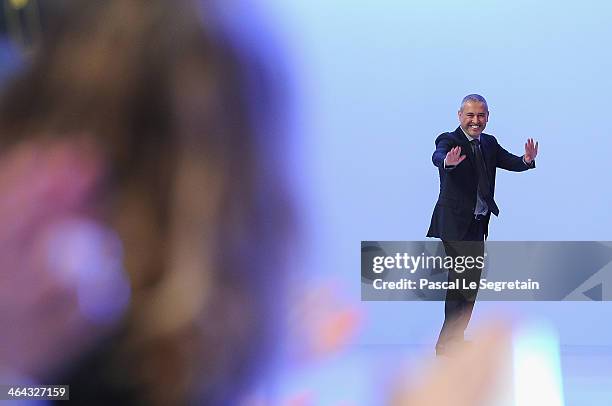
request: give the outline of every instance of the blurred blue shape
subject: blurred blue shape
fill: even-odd
[[[116,233],[100,224],[89,220],[80,219],[65,221],[54,227],[49,249],[49,257],[51,266],[67,284],[76,288],[80,312],[86,318],[96,323],[104,324],[116,322],[124,313],[130,301],[130,288],[127,276],[123,267],[123,251],[121,241]]]

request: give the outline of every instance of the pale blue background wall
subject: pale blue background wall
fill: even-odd
[[[609,240],[612,227],[609,153],[612,149],[612,121],[610,117],[612,86],[612,57],[610,51],[612,6],[609,2],[588,0],[566,4],[555,1],[391,1],[252,0],[248,5],[266,17],[284,51],[293,99],[290,122],[293,148],[288,154],[294,170],[298,202],[304,218],[307,253],[304,267],[312,277],[340,279],[342,289],[338,294],[362,308],[367,316],[360,340],[364,343],[432,343],[442,320],[442,303],[360,303],[359,240],[423,240],[438,189],[437,173],[430,160],[436,134],[457,128],[456,112],[462,96],[476,91],[488,98],[491,116],[486,132],[494,134],[505,148],[520,155],[527,136],[540,141],[537,170],[526,173],[498,173],[496,196],[502,216],[491,223],[491,240]],[[612,344],[612,303],[514,303],[502,305],[514,313],[545,316],[558,326],[563,344]],[[476,323],[487,314],[496,314],[501,304],[479,303],[475,313]],[[250,14],[243,9],[241,19],[248,22]]]

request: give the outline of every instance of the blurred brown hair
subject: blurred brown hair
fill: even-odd
[[[286,230],[287,218],[285,195],[274,160],[262,155],[262,140],[254,132],[245,93],[245,73],[255,67],[228,44],[211,12],[188,1],[140,0],[68,1],[67,14],[51,29],[29,68],[11,83],[0,101],[0,152],[24,141],[51,143],[57,140],[87,141],[104,157],[106,173],[90,202],[95,212],[118,231],[125,249],[125,266],[133,286],[130,311],[114,339],[101,350],[104,356],[84,357],[88,371],[73,367],[72,374],[81,382],[71,388],[71,396],[90,396],[89,403],[106,392],[128,393],[137,402],[173,404],[191,401],[207,404],[223,403],[240,390],[245,377],[250,375],[265,352],[277,273],[279,242]]]

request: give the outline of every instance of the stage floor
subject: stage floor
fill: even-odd
[[[437,361],[430,346],[374,345],[352,347],[342,352],[316,360],[289,363],[279,367],[273,377],[259,390],[257,398],[270,404],[281,405],[292,404],[326,406],[337,405],[373,406],[385,404],[392,387],[400,382],[408,384],[417,377],[420,370],[429,363]],[[562,346],[560,351],[564,398],[566,406],[612,405],[612,346]],[[504,406],[512,406],[502,402]]]

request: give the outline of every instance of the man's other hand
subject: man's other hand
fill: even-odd
[[[532,161],[536,158],[538,151],[538,142],[534,142],[533,138],[529,138],[525,144],[525,150],[524,159],[527,164],[531,164]]]

